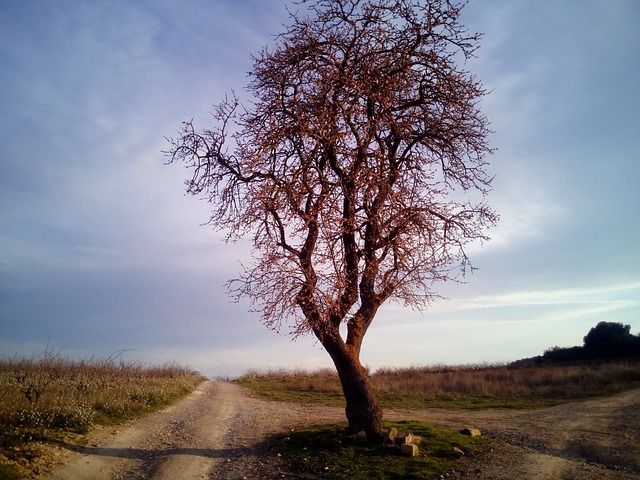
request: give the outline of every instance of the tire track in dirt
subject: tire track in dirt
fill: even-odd
[[[127,428],[112,430],[110,439],[104,432],[86,446],[67,444],[63,446],[77,453],[69,465],[53,474],[50,479],[90,479],[206,478],[213,465],[222,456],[232,454],[223,450],[223,430],[217,425],[227,425],[235,415],[236,401],[227,384],[206,382],[185,399],[173,406],[137,421]]]

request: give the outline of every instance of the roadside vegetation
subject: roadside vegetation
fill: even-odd
[[[443,365],[401,368],[383,368],[370,375],[373,386],[384,408],[541,408],[582,399],[613,394],[640,386],[640,362],[636,360],[617,360],[613,361],[595,361],[570,364],[511,365],[505,364],[488,364],[453,366]],[[328,369],[314,371],[298,370],[283,370],[249,371],[235,381],[253,390],[265,398],[284,401],[320,403],[338,406],[344,406],[340,384],[336,373]]]
[[[126,362],[117,355],[104,359],[92,358],[88,360],[65,358],[48,350],[41,356],[23,359],[0,359],[0,478],[13,478],[30,477],[47,466],[39,460],[46,445],[72,437],[76,439],[86,433],[95,425],[114,425],[161,408],[188,394],[205,379],[201,374],[174,363],[159,365]]]

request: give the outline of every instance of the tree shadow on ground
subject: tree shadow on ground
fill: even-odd
[[[254,479],[262,478],[262,469],[275,471],[281,473],[287,472],[289,467],[282,457],[278,456],[276,451],[278,444],[272,437],[256,444],[218,448],[195,448],[168,446],[164,447],[144,449],[144,448],[88,446],[79,445],[63,440],[49,440],[48,443],[89,458],[116,458],[133,461],[137,463],[135,470],[144,474],[144,478],[152,478],[159,468],[173,457],[186,456],[225,460],[224,463],[213,468],[223,468],[226,472],[238,469],[243,472],[251,474]]]

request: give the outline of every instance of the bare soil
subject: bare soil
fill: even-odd
[[[51,455],[60,465],[48,479],[221,479],[225,480],[299,478],[288,469],[288,462],[280,453],[279,444],[271,434],[286,434],[290,429],[303,425],[344,420],[344,412],[337,408],[264,401],[253,397],[248,390],[228,382],[206,382],[187,398],[171,407],[124,426],[98,428],[90,434],[87,441],[67,441],[51,446]],[[492,448],[480,456],[463,458],[444,478],[457,479],[552,479],[611,480],[640,479],[640,389],[614,396],[532,411],[490,410],[387,410],[385,417],[390,420],[419,420],[456,429],[471,427],[481,429],[483,435],[492,439]]]

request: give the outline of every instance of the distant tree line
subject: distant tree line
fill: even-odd
[[[514,362],[516,364],[529,364],[573,362],[599,360],[626,359],[640,359],[640,335],[633,335],[630,331],[630,325],[614,322],[601,322],[591,329],[583,339],[583,346],[565,347],[556,346],[546,350],[543,355]]]

